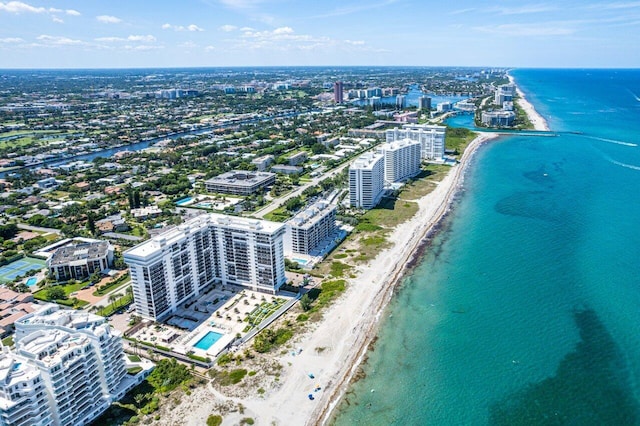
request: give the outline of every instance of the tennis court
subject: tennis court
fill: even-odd
[[[0,267],[0,282],[9,282],[14,280],[18,276],[24,275],[27,271],[34,270],[39,270],[45,267],[46,265],[45,261],[39,259],[28,257],[23,258],[15,261],[7,265]]]

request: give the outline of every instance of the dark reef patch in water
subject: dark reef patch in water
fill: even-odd
[[[523,175],[524,177],[533,182],[549,189],[553,188],[555,183],[555,179],[549,175],[545,166],[540,166],[537,170],[533,170],[528,172],[524,172]]]
[[[573,352],[568,353],[560,363],[555,376],[545,379],[541,382],[532,384],[494,404],[490,408],[490,425],[497,425],[636,425],[640,424],[640,406],[634,397],[626,375],[627,370],[621,351],[594,311],[590,309],[575,312],[574,317],[580,332],[581,340]]]
[[[525,217],[550,222],[555,222],[559,220],[560,213],[557,208],[557,203],[553,200],[551,192],[541,191],[526,191],[524,192],[517,192],[498,201],[495,206],[495,209],[498,213],[509,216]]]

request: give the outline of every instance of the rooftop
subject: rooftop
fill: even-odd
[[[216,184],[231,184],[245,186],[251,186],[267,180],[275,176],[274,173],[267,172],[251,171],[235,170],[233,171],[227,172],[207,180],[205,183]]]
[[[360,156],[351,164],[350,169],[371,170],[377,162],[379,160],[383,159],[383,155],[379,153],[367,153]]]
[[[318,201],[306,209],[301,211],[288,221],[291,226],[295,226],[299,228],[308,228],[312,226],[327,214],[336,209],[335,205],[332,205],[325,201]]]
[[[71,263],[75,261],[95,260],[99,259],[107,254],[110,248],[110,244],[105,241],[94,243],[84,243],[62,247],[55,251],[50,260],[50,265],[54,266],[62,264]]]
[[[246,231],[259,232],[267,234],[272,234],[276,232],[284,226],[283,224],[264,220],[259,220],[213,213],[209,213],[200,215],[186,221],[182,224],[158,235],[126,251],[124,256],[141,257],[145,257],[155,253],[163,247],[168,246],[183,240],[190,234],[198,231],[205,230],[212,226],[229,228],[241,231]]]

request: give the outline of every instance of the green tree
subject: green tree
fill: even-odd
[[[308,294],[304,294],[301,298],[300,301],[300,305],[303,310],[305,312],[311,309],[311,305],[312,301]]]
[[[95,218],[95,216],[93,212],[89,211],[88,213],[87,211],[87,221],[86,226],[91,235],[95,235],[96,231]]]
[[[187,381],[191,378],[191,374],[185,365],[177,363],[177,360],[173,359],[163,359],[157,362],[156,367],[147,379],[149,383],[159,392],[167,392],[172,390],[181,384]]]
[[[52,286],[48,288],[47,293],[47,298],[49,301],[58,300],[66,300],[67,296],[63,288],[59,286]]]
[[[141,190],[137,189],[133,192],[133,203],[135,207],[133,208],[139,208],[141,204],[141,200],[140,191]]]

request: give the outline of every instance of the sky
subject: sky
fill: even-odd
[[[53,0],[0,1],[0,68],[102,68],[318,65],[336,66],[367,65],[537,67],[640,67],[640,0],[594,1],[461,0],[446,1],[416,0]]]

